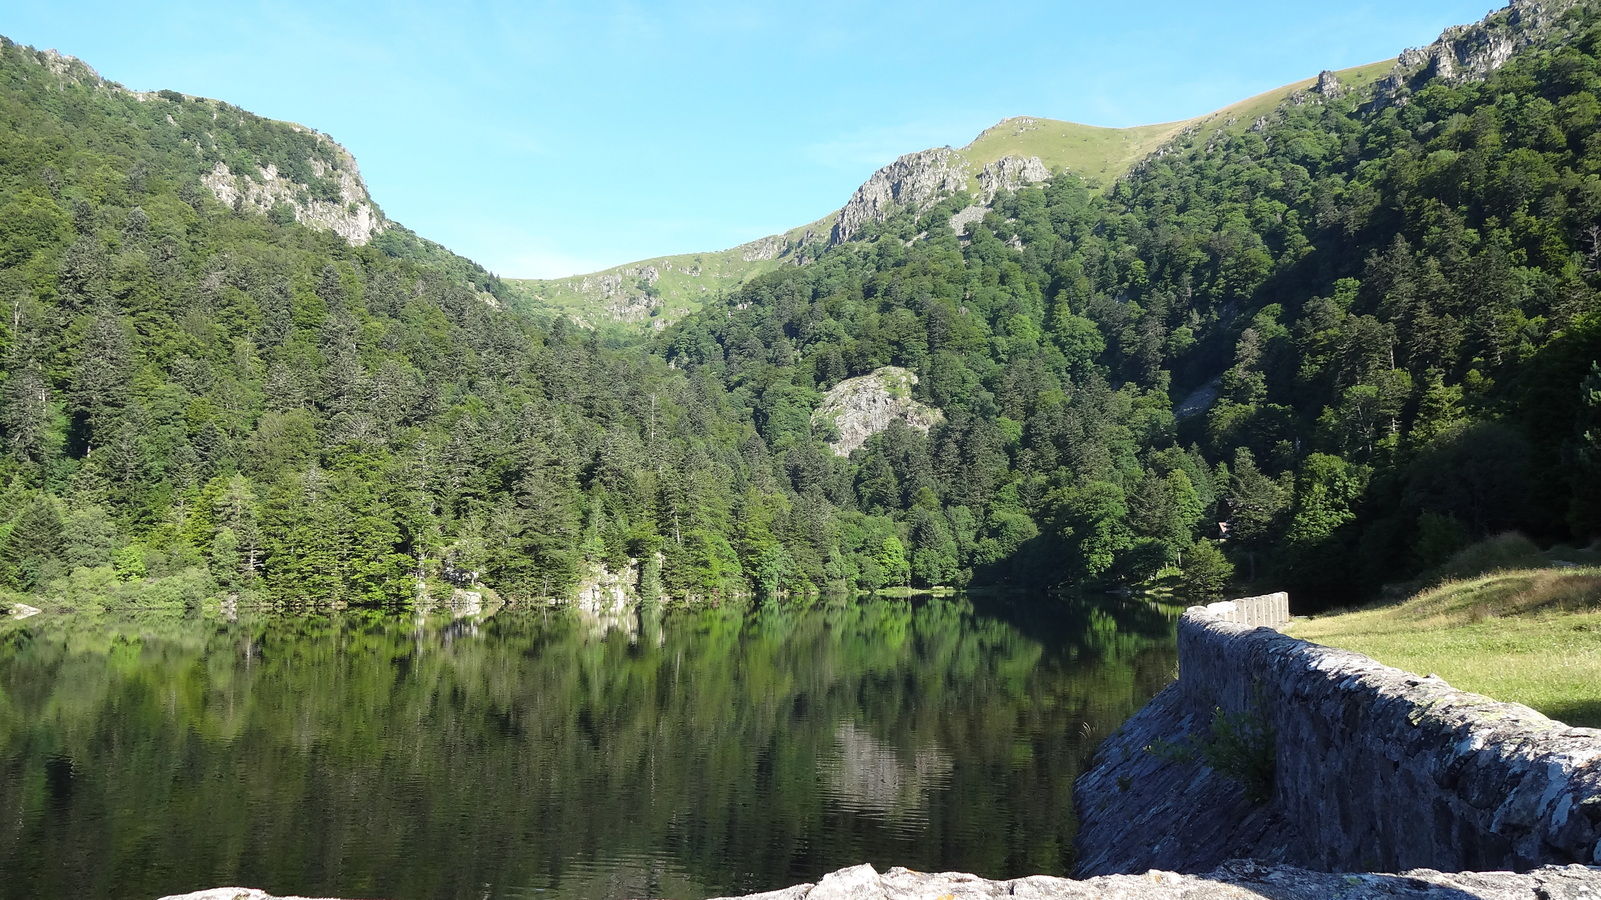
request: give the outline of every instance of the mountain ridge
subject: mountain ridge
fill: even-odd
[[[1162,151],[1162,147],[1192,131],[1230,127],[1248,118],[1253,121],[1302,92],[1317,90],[1321,80],[1332,77],[1347,90],[1366,90],[1397,65],[1394,57],[1295,81],[1190,119],[1122,128],[1100,126],[1025,115],[1004,118],[958,149],[949,145],[906,153],[875,171],[841,207],[815,221],[722,250],[651,257],[587,273],[548,279],[507,278],[530,312],[567,316],[585,327],[623,326],[624,330],[660,330],[724,291],[786,264],[804,264],[826,245],[854,238],[866,222],[881,222],[900,208],[921,210],[962,190],[981,197],[951,218],[956,230],[983,216],[997,191],[984,185],[983,174],[993,166],[1028,168],[1031,160],[1046,174],[1064,170],[1086,179],[1098,190],[1104,190],[1139,163]],[[880,196],[896,195],[897,171],[934,179],[940,190],[913,190],[915,203],[866,203],[866,214],[852,215],[852,203],[878,183]],[[1021,185],[1016,178],[999,179],[999,187],[1009,191]]]

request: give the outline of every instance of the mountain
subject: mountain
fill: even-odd
[[[207,99],[124,90],[58,55],[0,43],[0,590],[42,606],[92,609],[112,599],[173,606],[232,596],[288,603],[409,604],[470,588],[529,603],[571,597],[578,585],[630,581],[638,595],[704,601],[978,582],[1090,590],[1159,586],[1204,599],[1240,584],[1289,589],[1300,602],[1348,602],[1431,570],[1471,543],[1513,529],[1547,542],[1589,542],[1601,533],[1601,1],[1521,0],[1389,65],[1320,78],[1160,135],[1099,140],[1079,127],[1012,119],[968,147],[909,154],[877,173],[833,217],[737,255],[766,267],[640,340],[621,342],[529,308],[520,290],[386,218],[332,138]]]
[[[753,560],[777,549],[770,527],[808,533],[838,514],[798,502],[777,464],[753,448],[754,426],[718,384],[690,378],[650,355],[612,353],[563,323],[544,330],[509,308],[510,291],[488,271],[391,221],[370,196],[352,156],[325,134],[205,98],[125,89],[72,58],[0,40],[0,499],[0,600],[13,591],[45,607],[93,610],[111,601],[161,605],[199,602],[219,594],[289,603],[421,604],[461,587],[486,586],[512,599],[568,597],[581,580],[640,561],[646,595],[721,597],[750,591],[735,552]],[[784,559],[817,553],[791,539]]]
[[[1594,3],[1520,1],[1354,83],[1321,76],[1315,87],[1208,127],[1184,129],[1108,186],[1065,174],[1002,194],[960,237],[945,225],[967,200],[958,197],[895,213],[807,262],[765,273],[662,332],[652,345],[680,370],[714,376],[750,399],[753,418],[769,447],[804,446],[833,435],[801,415],[834,386],[893,366],[918,376],[911,397],[944,415],[926,434],[891,422],[852,454],[855,504],[906,524],[913,579],[1142,584],[1176,570],[1193,591],[1230,569],[1310,602],[1344,602],[1436,566],[1469,543],[1515,528],[1549,541],[1587,542],[1601,534],[1601,298],[1601,9]]]
[[[552,279],[509,279],[530,310],[565,315],[588,327],[624,326],[625,331],[660,330],[718,296],[760,274],[787,265],[805,264],[826,246],[853,238],[865,223],[880,223],[898,208],[922,210],[963,190],[974,198],[951,222],[958,229],[982,215],[997,192],[1044,181],[1052,172],[1064,171],[1084,178],[1103,191],[1136,164],[1181,136],[1248,126],[1289,97],[1321,90],[1363,90],[1394,71],[1396,60],[1387,60],[1296,82],[1189,120],[1128,128],[1106,128],[1022,115],[1001,121],[960,149],[936,148],[908,154],[875,172],[841,209],[811,223],[726,250],[652,258],[588,274]]]

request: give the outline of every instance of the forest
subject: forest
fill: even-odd
[[[223,104],[166,92],[140,98],[46,66],[37,51],[5,41],[0,57],[0,589],[74,603],[189,601],[227,593],[292,604],[403,605],[423,592],[481,584],[514,601],[567,596],[585,572],[641,560],[641,594],[687,602],[913,586],[1006,585],[1083,590],[1161,586],[1198,599],[1259,585],[1317,602],[1364,596],[1435,566],[1474,540],[1515,529],[1544,542],[1589,542],[1601,528],[1601,10],[1579,3],[1552,34],[1482,80],[1429,79],[1399,101],[1364,92],[1294,99],[1254,124],[1182,137],[1103,192],[1070,172],[1006,195],[959,236],[945,222],[971,199],[960,194],[919,215],[907,211],[797,265],[762,276],[640,345],[524,313],[494,275],[396,225],[362,247],[273,215],[225,207],[199,182],[214,165],[273,165],[326,196],[307,134]],[[830,385],[887,364],[917,372],[919,398],[946,414],[929,434],[893,426],[847,459],[833,456],[811,414]]]

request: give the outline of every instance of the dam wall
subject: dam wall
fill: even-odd
[[[1289,617],[1283,594],[1191,608],[1178,623],[1179,678],[1105,741],[1074,789],[1079,818],[1078,877],[1156,869],[1204,873],[1233,858],[1251,858],[1329,872],[1532,870],[1543,865],[1601,864],[1601,730],[1572,728],[1524,707],[1454,689],[1439,678],[1406,673],[1356,653],[1313,644],[1276,631]]]

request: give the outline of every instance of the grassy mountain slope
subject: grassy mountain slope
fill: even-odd
[[[658,257],[620,265],[593,273],[553,279],[509,279],[526,310],[537,313],[565,315],[588,327],[622,326],[624,331],[657,330],[700,308],[706,302],[766,272],[811,258],[819,248],[811,245],[827,237],[834,218],[832,214],[812,223],[726,250]],[[1244,128],[1294,94],[1314,87],[1316,77],[1271,90],[1194,119],[1125,128],[1108,128],[1050,119],[1023,116],[1006,119],[986,130],[958,151],[971,165],[970,192],[978,192],[976,173],[988,164],[1008,156],[1037,157],[1052,171],[1066,169],[1103,191],[1139,161],[1186,132]],[[1393,68],[1393,58],[1334,73],[1348,90],[1365,89]]]
[[[536,314],[562,314],[587,327],[625,326],[628,330],[661,328],[697,310],[710,299],[765,272],[794,263],[807,245],[827,237],[835,216],[831,214],[815,222],[727,250],[656,257],[588,274],[555,279],[508,279],[524,309]]]

